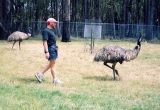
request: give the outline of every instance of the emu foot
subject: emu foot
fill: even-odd
[[[120,81],[121,79],[121,77],[119,76],[114,78],[113,76],[113,81]]]

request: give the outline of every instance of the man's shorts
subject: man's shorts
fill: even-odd
[[[48,60],[56,60],[58,56],[58,47],[54,45],[53,45],[49,47],[48,46],[49,54],[50,55]]]

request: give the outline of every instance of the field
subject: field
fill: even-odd
[[[86,42],[80,39],[67,43],[57,42],[59,47],[59,56],[56,67],[58,76],[64,83],[63,85],[53,85],[50,70],[46,73],[44,83],[38,83],[34,76],[35,73],[39,71],[44,67],[47,61],[44,56],[42,42],[39,40],[30,40],[22,42],[22,50],[18,50],[18,43],[12,51],[11,48],[12,44],[5,41],[0,41],[0,110],[160,110],[160,44],[153,44],[142,42],[142,47],[138,57],[134,60],[130,62],[124,62],[121,66],[119,63],[116,67],[119,71],[120,77],[121,75],[121,80],[114,81],[113,78],[112,71],[101,63],[93,62],[94,53],[90,54],[89,50],[89,46],[86,46]],[[96,41],[95,47],[95,51],[105,45],[114,44],[120,45],[125,48],[133,48],[136,42],[122,41],[112,41],[106,40],[104,41]]]

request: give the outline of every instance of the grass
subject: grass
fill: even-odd
[[[121,81],[113,81],[112,71],[101,63],[97,63],[93,62],[94,53],[90,55],[89,48],[83,40],[75,40],[69,43],[63,43],[58,40],[59,52],[59,56],[56,67],[59,77],[64,81],[64,85],[53,85],[50,72],[48,71],[45,76],[45,81],[40,84],[35,80],[34,74],[42,69],[47,62],[47,61],[44,57],[42,42],[39,40],[30,40],[22,42],[22,50],[18,50],[17,43],[14,50],[11,49],[12,44],[4,41],[0,41],[0,106],[0,110],[160,110],[160,73],[159,75],[160,68],[160,45],[156,44],[142,43],[142,48],[140,53],[138,57],[133,61],[129,62],[125,62],[122,65],[118,64],[117,68],[121,77]],[[112,41],[107,40],[103,41],[96,41],[95,50],[100,49],[103,45],[116,44],[126,48],[133,48],[135,44],[134,42],[124,41]]]

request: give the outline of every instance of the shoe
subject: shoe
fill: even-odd
[[[54,79],[53,82],[55,84],[63,84],[63,82],[62,81],[58,79]]]
[[[41,73],[36,73],[35,76],[40,83],[42,82],[44,75]]]

